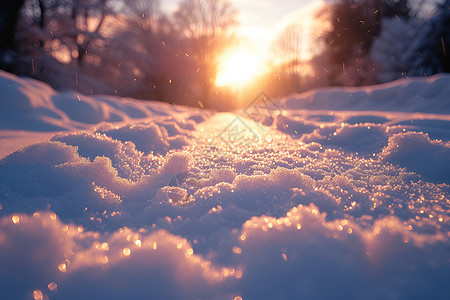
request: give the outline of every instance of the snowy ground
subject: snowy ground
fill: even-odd
[[[450,76],[439,75],[426,79],[403,80],[382,86],[352,89],[332,88],[272,101],[264,97],[237,113],[217,113],[153,102],[142,102],[105,96],[90,97],[71,92],[59,93],[36,81],[21,79],[2,72],[0,78],[0,288],[4,299],[257,299],[448,299],[450,271],[449,197],[450,187]]]

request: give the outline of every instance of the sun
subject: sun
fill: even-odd
[[[222,87],[223,86],[240,86],[244,85],[252,80],[259,73],[260,63],[258,57],[245,50],[234,51],[228,52],[222,56],[220,60],[219,60],[217,76],[215,82],[216,86]]]

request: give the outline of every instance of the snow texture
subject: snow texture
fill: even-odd
[[[248,109],[231,113],[217,113],[159,103],[102,96],[87,96],[71,92],[58,93],[41,83],[1,72],[0,76],[1,102],[0,121],[2,146],[11,141],[0,161],[0,288],[5,299],[240,299],[438,299],[447,299],[450,292],[449,222],[450,146],[450,75],[440,75],[424,79],[403,80],[375,87],[323,89],[274,101],[270,116],[263,113],[268,106],[255,104]],[[51,135],[35,136],[37,132],[46,132]],[[8,139],[15,134],[24,138]]]

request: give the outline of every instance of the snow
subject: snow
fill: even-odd
[[[399,299],[446,299],[450,289],[447,283],[450,273],[449,241],[450,127],[450,76],[442,74],[425,79],[406,79],[374,87],[322,89],[273,101],[269,113],[265,104],[230,113],[223,113],[108,96],[87,96],[72,92],[57,92],[41,83],[2,72],[0,76],[1,101],[0,126],[0,288],[4,297],[18,299],[232,299]]]
[[[389,137],[388,145],[380,156],[383,161],[402,166],[432,180],[450,182],[450,143],[430,139],[427,134],[413,132],[409,132],[404,134],[396,134]]]
[[[285,109],[300,109],[302,108],[316,110],[322,109],[331,110],[354,110],[399,111],[448,114],[450,111],[450,105],[448,91],[448,87],[450,84],[450,76],[441,74],[425,79],[402,79],[392,82],[376,86],[344,88],[322,88],[308,93],[300,97],[296,95],[291,99],[290,98],[284,99]]]

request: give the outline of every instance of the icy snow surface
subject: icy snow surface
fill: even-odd
[[[2,72],[0,76],[0,142],[2,158],[0,162],[0,289],[3,299],[327,299],[447,299],[450,292],[449,190],[450,178],[450,76],[439,75],[428,79],[403,80],[380,86],[353,89],[331,88],[271,101],[265,98],[236,113],[217,113],[153,102],[143,102],[106,96],[86,96],[71,92],[58,93],[41,83]]]

